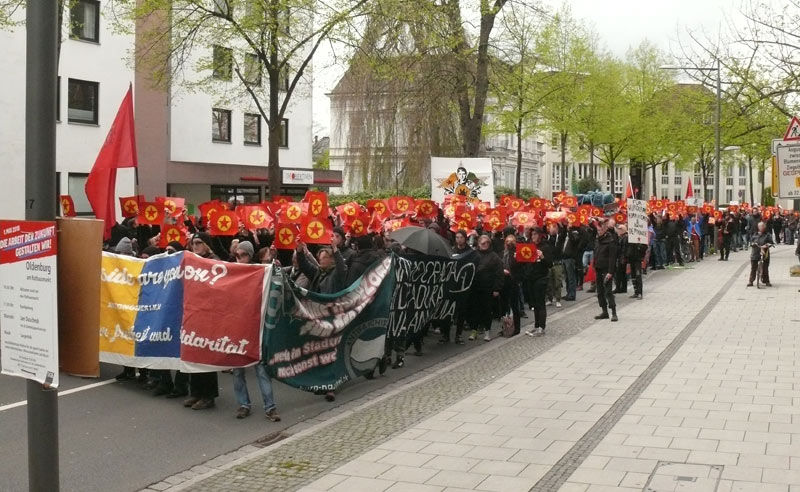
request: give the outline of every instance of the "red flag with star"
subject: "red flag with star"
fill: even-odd
[[[248,230],[264,229],[269,228],[273,222],[273,218],[269,214],[265,207],[258,205],[238,206],[236,211],[237,211],[241,220],[245,225]]]
[[[277,249],[290,250],[295,248],[299,232],[299,228],[298,224],[292,223],[278,223],[275,229],[275,238],[273,243]]]
[[[161,231],[160,236],[159,247],[163,249],[167,247],[168,243],[176,241],[185,247],[187,238],[187,233],[186,229],[178,225],[165,225],[167,224],[161,226]]]
[[[119,200],[122,216],[126,218],[135,217],[139,214],[139,204],[145,201],[144,196],[138,195],[133,196],[125,197],[120,197]]]
[[[355,218],[361,213],[361,208],[359,204],[355,202],[351,202],[335,207],[340,217],[346,222]]]
[[[516,243],[516,253],[515,258],[517,262],[527,263],[531,263],[535,262],[538,258],[538,250],[536,245],[531,243]]]
[[[561,203],[560,203],[563,208],[576,208],[577,206],[577,197],[567,195],[562,198]]]
[[[368,232],[368,228],[370,220],[370,217],[368,213],[360,213],[352,219],[344,223],[344,230],[355,237],[365,236]]]
[[[394,216],[398,216],[413,213],[415,205],[415,201],[413,198],[406,196],[400,196],[398,197],[393,197],[389,199],[388,204],[389,209]]]
[[[62,211],[62,216],[67,217],[74,217],[77,215],[72,197],[69,195],[61,195],[60,200]]]
[[[301,224],[300,231],[300,237],[303,242],[310,244],[331,244],[331,232],[330,221],[326,219],[309,215],[304,218]]]
[[[304,214],[305,216],[305,210],[308,204],[299,203],[295,202],[291,202],[283,205],[283,207],[279,216],[279,221],[286,223],[299,222]]]
[[[235,212],[226,210],[221,210],[211,215],[208,224],[208,230],[211,235],[216,236],[233,236],[238,234],[239,219]]]
[[[367,228],[369,233],[379,233],[383,232],[384,228],[384,217],[376,210],[373,211]]]
[[[277,204],[281,205],[281,206],[294,201],[292,197],[288,196],[277,195],[275,196],[274,196],[272,201]]]
[[[430,200],[421,200],[416,203],[416,216],[418,220],[431,219],[435,219],[438,215],[439,207],[434,201]]]
[[[200,216],[207,222],[209,221],[211,216],[217,212],[225,209],[220,201],[216,200],[211,201],[202,203],[198,205],[198,209],[200,212]]]
[[[386,200],[380,199],[367,200],[367,207],[368,211],[373,212],[377,212],[379,216],[383,218],[387,217],[389,213],[389,209]]]
[[[164,208],[166,217],[179,217],[182,213],[184,209],[185,205],[185,198],[169,197],[156,197],[156,202],[160,204]]]
[[[308,191],[304,197],[303,202],[308,204],[308,215],[315,217],[327,217],[329,210],[327,193],[319,191]]]
[[[165,216],[163,206],[155,202],[144,202],[139,205],[138,223],[145,225],[160,225],[163,223]]]
[[[516,227],[531,227],[536,225],[536,219],[533,214],[528,212],[523,211],[521,212],[516,212],[512,217],[511,223]]]

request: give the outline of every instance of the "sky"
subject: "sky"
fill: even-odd
[[[677,53],[679,35],[684,36],[687,29],[704,32],[714,38],[726,24],[726,17],[735,17],[740,0],[563,0],[542,0],[544,5],[556,11],[564,2],[571,6],[573,16],[586,22],[598,33],[601,44],[618,57],[624,57],[628,49],[647,39],[667,53]],[[328,136],[330,123],[329,98],[324,95],[333,88],[344,70],[344,66],[332,66],[330,51],[323,51],[316,62],[313,99],[315,135]]]

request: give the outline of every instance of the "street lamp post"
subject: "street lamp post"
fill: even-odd
[[[692,67],[670,66],[658,67],[663,70],[685,70],[716,71],[716,91],[715,114],[715,154],[714,185],[714,196],[717,206],[721,204],[720,196],[721,162],[721,67],[720,60],[717,58],[715,67]]]

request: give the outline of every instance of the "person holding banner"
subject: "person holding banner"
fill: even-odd
[[[205,372],[203,373],[192,373],[190,376],[190,397],[183,402],[184,407],[190,408],[194,410],[203,410],[215,407],[215,398],[219,397],[218,390],[218,381],[216,372]],[[211,248],[212,238],[210,234],[201,231],[193,236],[190,244],[193,252],[199,256],[208,259],[219,260],[219,257],[213,253]]]
[[[277,411],[270,379],[266,371],[266,367],[262,361],[254,366],[255,371],[258,383],[262,396],[265,414],[266,418],[273,422],[281,421],[281,419]],[[245,377],[245,368],[235,368],[232,372],[233,376],[234,392],[239,407],[235,415],[237,419],[243,419],[247,417],[251,414],[251,403]],[[248,241],[241,241],[233,252],[237,263],[244,264],[249,264],[253,263],[254,250],[253,244]]]
[[[529,265],[528,273],[529,285],[534,314],[534,328],[527,330],[525,334],[531,336],[541,336],[545,334],[547,313],[547,309],[545,299],[548,286],[549,271],[552,266],[552,249],[550,243],[544,239],[544,232],[540,227],[536,227],[531,230],[531,243],[535,244],[537,248],[537,257],[535,261]]]

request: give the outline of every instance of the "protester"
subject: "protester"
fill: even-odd
[[[501,312],[505,315],[512,314],[514,329],[511,336],[520,334],[521,318],[521,313],[523,308],[520,287],[520,283],[523,279],[523,271],[522,264],[517,262],[516,257],[516,236],[510,235],[505,238],[505,249],[502,257],[504,278],[501,299]]]
[[[566,233],[562,253],[562,262],[566,279],[566,295],[562,300],[569,301],[575,301],[576,297],[577,283],[578,275],[582,275],[582,269],[579,274],[576,267],[581,250],[581,229],[577,223],[572,223],[569,227]]]
[[[566,233],[559,224],[555,222],[551,222],[548,226],[548,241],[553,252],[553,265],[549,272],[548,285],[547,305],[550,306],[555,302],[555,306],[559,308],[562,307],[561,300],[561,295],[562,281],[564,274],[564,268],[562,259],[562,255],[566,238]]]
[[[317,254],[317,259],[318,265],[315,265],[305,256],[309,254],[307,246],[303,242],[298,240],[296,244],[297,258],[299,270],[308,278],[310,279],[309,290],[320,293],[329,294],[338,292],[344,288],[347,275],[347,269],[342,256],[337,247],[329,248],[321,248]]]
[[[348,245],[347,236],[343,228],[334,226],[331,237],[331,246],[337,248],[346,263],[354,253],[353,249]]]
[[[626,238],[625,243],[625,249],[619,254],[624,255],[625,263],[630,267],[630,276],[634,289],[634,293],[630,298],[642,300],[643,286],[642,274],[643,268],[643,259],[647,249],[647,245],[631,242],[627,234],[627,227],[624,225],[619,225],[620,234],[624,234]]]
[[[751,238],[751,252],[750,259],[751,267],[749,279],[747,287],[751,287],[756,279],[757,272],[762,253],[766,253],[770,246],[774,244],[774,240],[765,223],[760,221],[757,226],[757,234]],[[768,256],[765,256],[762,266],[762,274],[761,279],[764,284],[769,287],[771,286],[769,274],[769,265],[770,261]]]
[[[529,265],[529,278],[532,301],[532,309],[534,312],[534,327],[526,331],[526,334],[530,336],[541,336],[545,334],[547,314],[547,309],[545,300],[548,283],[549,271],[552,266],[552,249],[549,242],[544,240],[544,231],[540,228],[536,227],[531,230],[531,243],[537,246],[537,257],[535,261]]]
[[[595,221],[597,233],[594,256],[597,279],[597,295],[599,304],[602,310],[601,314],[595,316],[595,319],[609,319],[608,309],[611,308],[611,321],[614,322],[618,321],[616,310],[616,305],[612,285],[614,268],[616,263],[617,253],[617,238],[610,228],[607,219],[601,219]]]
[[[491,238],[484,234],[478,239],[478,261],[473,284],[474,300],[471,304],[472,314],[469,318],[475,322],[475,326],[468,340],[476,340],[479,331],[484,331],[484,341],[491,341],[492,306],[497,303],[504,282],[502,260],[491,248]]]
[[[721,220],[720,228],[721,236],[721,244],[719,261],[728,261],[730,253],[733,231],[732,219],[726,212]]]
[[[351,285],[357,280],[375,263],[383,257],[378,252],[373,249],[373,241],[371,237],[366,235],[355,238],[356,251],[350,250],[351,254],[346,263],[347,275],[344,283],[344,287]]]
[[[701,224],[697,220],[697,216],[692,216],[688,226],[687,231],[690,237],[690,243],[691,247],[690,249],[691,255],[688,261],[693,262],[700,261],[700,242],[702,233],[701,230]]]

